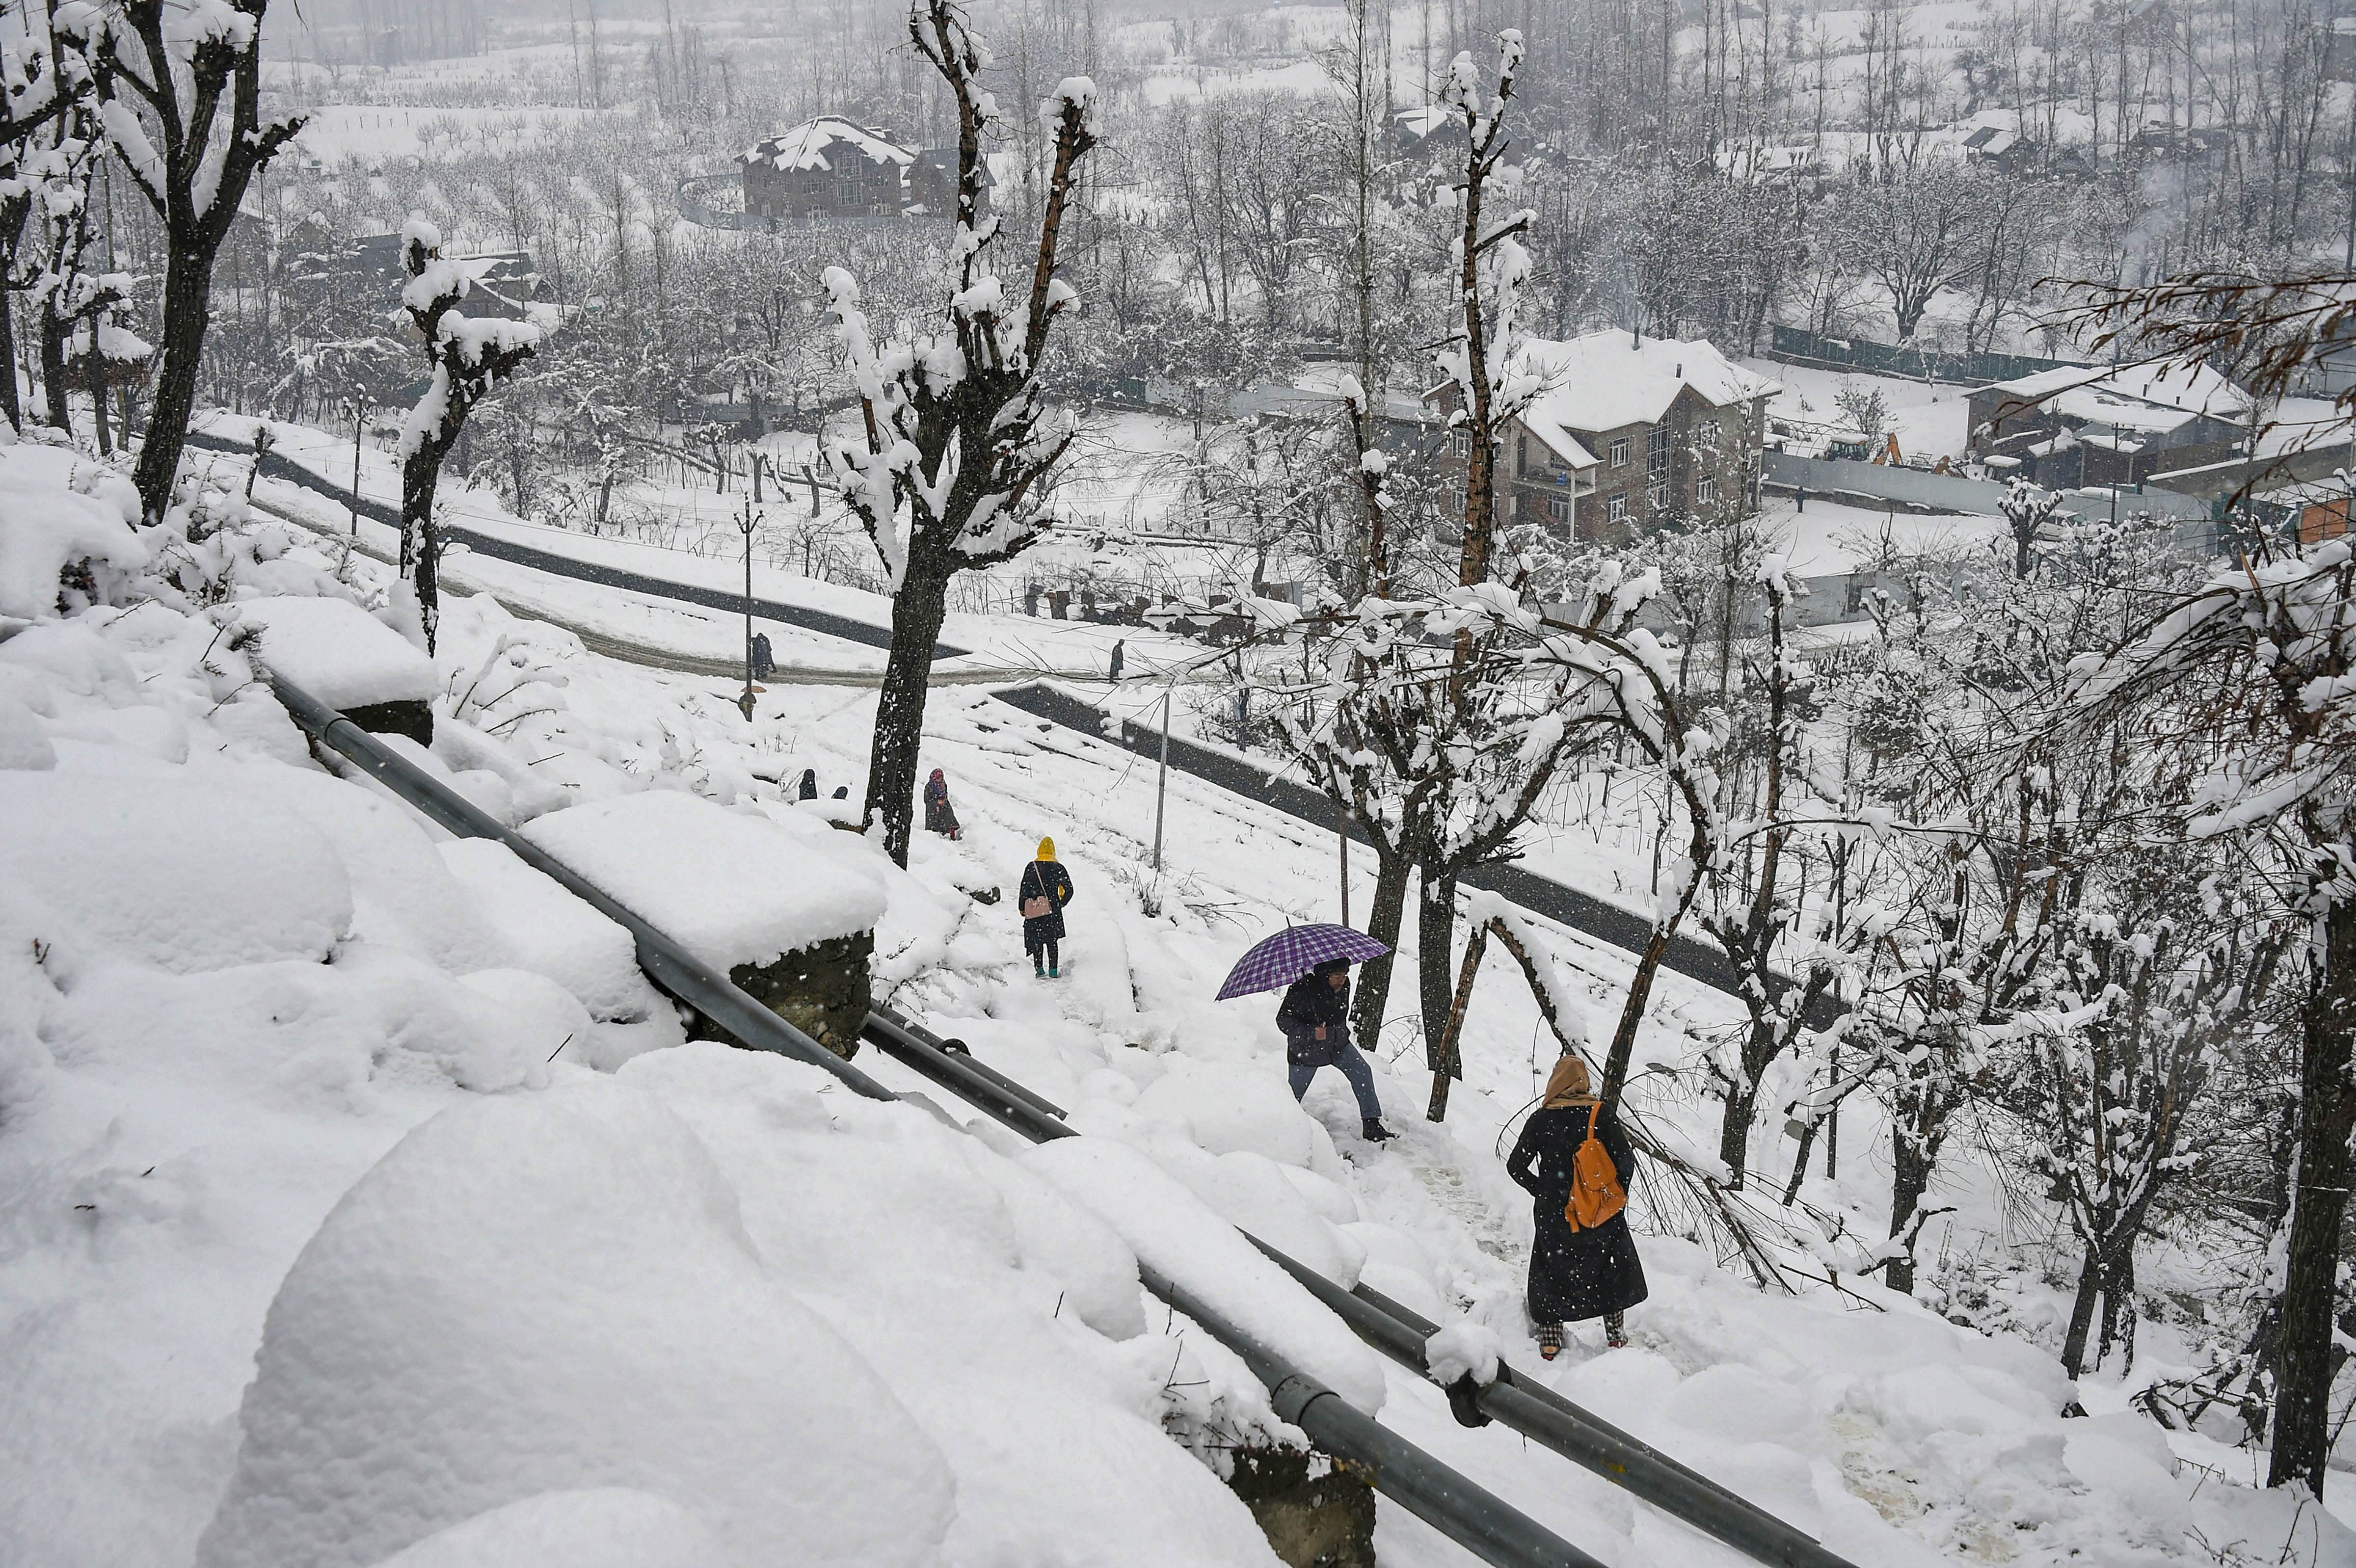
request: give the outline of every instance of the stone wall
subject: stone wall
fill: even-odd
[[[1230,1486],[1253,1514],[1276,1555],[1290,1568],[1376,1568],[1373,1539],[1376,1501],[1371,1479],[1359,1467],[1312,1451],[1248,1445],[1233,1452]]]
[[[758,1001],[847,1061],[856,1053],[864,1019],[871,1008],[869,965],[873,946],[873,931],[862,931],[788,953],[766,965],[739,965],[731,971],[729,979]],[[688,1030],[691,1039],[727,1039],[727,1035],[699,1016]]]

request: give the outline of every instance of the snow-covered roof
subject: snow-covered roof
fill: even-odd
[[[1516,368],[1542,378],[1543,385],[1522,421],[1572,467],[1591,466],[1598,461],[1571,432],[1595,432],[1659,421],[1687,387],[1714,407],[1727,407],[1777,391],[1779,385],[1731,363],[1709,342],[1636,337],[1626,332],[1608,329],[1565,342],[1532,340],[1525,345]]]
[[[1451,112],[1438,105],[1430,105],[1399,111],[1393,117],[1394,123],[1403,131],[1419,140],[1429,136],[1448,122]]]
[[[2072,418],[2126,428],[2158,431],[2172,430],[2201,414],[2232,421],[2246,417],[2252,405],[2248,395],[2220,373],[2204,365],[2182,360],[2163,360],[2111,368],[2097,367],[2063,367],[1997,383],[1985,389],[2021,402],[2050,401],[2056,411]]]
[[[743,155],[742,163],[765,163],[783,171],[838,170],[832,155],[835,148],[846,148],[873,163],[905,166],[914,162],[916,154],[897,144],[880,133],[838,116],[820,116],[767,139]]]

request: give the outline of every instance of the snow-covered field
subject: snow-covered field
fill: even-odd
[[[282,601],[383,597],[382,572],[214,497],[227,528],[202,549],[130,531],[123,482],[63,452],[0,448],[0,1561],[79,1564],[1238,1563],[1270,1561],[1248,1517],[1204,1460],[1237,1433],[1282,1437],[1241,1363],[1139,1293],[1134,1253],[1196,1260],[1246,1322],[1290,1343],[1356,1403],[1616,1568],[1740,1561],[1502,1429],[1455,1426],[1437,1389],[1370,1354],[1287,1285],[1259,1284],[1203,1228],[1214,1212],[1440,1318],[1487,1325],[1520,1368],[1795,1521],[1863,1568],[1960,1560],[2051,1563],[2356,1563],[2356,1537],[2286,1496],[2245,1488],[2251,1456],[2148,1424],[2101,1378],[2079,1385],[2093,1419],[2062,1420],[2068,1388],[2035,1332],[1989,1339],[1868,1284],[1764,1293],[1695,1242],[1673,1187],[1642,1182],[1635,1197],[1653,1293],[1615,1352],[1587,1331],[1542,1368],[1518,1301],[1531,1219],[1499,1155],[1547,1064],[1534,1007],[1499,966],[1477,996],[1449,1122],[1422,1121],[1428,1082],[1407,1041],[1376,1072],[1398,1143],[1370,1148],[1333,1074],[1293,1106],[1269,1001],[1209,1000],[1242,947],[1288,920],[1332,917],[1337,886],[1326,836],[1180,776],[1169,783],[1168,869],[1146,913],[1154,776],[1136,757],[1029,720],[971,688],[935,691],[923,764],[947,770],[966,835],[919,840],[906,873],[777,788],[807,767],[858,794],[873,697],[854,688],[793,687],[741,719],[727,685],[616,664],[481,595],[451,602],[433,663],[396,638],[241,633],[362,615]],[[1065,1106],[1085,1136],[1041,1153],[850,1096],[813,1068],[682,1038],[616,929],[494,846],[455,842],[364,779],[324,766],[258,679],[257,655],[360,696],[434,691],[430,770],[600,877],[648,874],[640,841],[596,824],[661,791],[680,898],[712,942],[793,940],[878,906],[875,990]],[[1033,982],[1003,896],[1044,833],[1079,884],[1062,981]],[[1887,1176],[1861,1113],[1837,1182],[1812,1178],[1807,1200],[1847,1228],[1823,1260],[1870,1241]],[[1649,1019],[1638,1060],[1686,1061],[1735,1012],[1729,999],[1671,977]],[[1993,1191],[1958,1161],[1942,1253],[2002,1254]],[[1626,979],[1626,955],[1548,930],[1600,1023]],[[1386,1564],[1462,1563],[1466,1556],[1386,1502],[1376,1541]],[[61,557],[105,547],[97,603],[63,617],[39,597]],[[1712,1110],[1641,1088],[1636,1101],[1673,1144],[1706,1142]],[[2023,1325],[2058,1310],[2031,1262],[2015,1255],[2000,1278]],[[2166,1325],[2150,1325],[2137,1376],[2191,1359]],[[1762,1130],[1757,1169],[1779,1188],[1789,1148]]]

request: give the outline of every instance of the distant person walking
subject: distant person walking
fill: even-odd
[[[960,827],[949,799],[944,771],[937,768],[933,771],[922,792],[926,830],[957,840],[961,835]]]
[[[1036,858],[1023,869],[1018,891],[1018,907],[1023,917],[1024,950],[1033,962],[1036,977],[1059,977],[1059,943],[1066,935],[1063,909],[1072,899],[1074,890],[1067,872],[1058,860],[1053,837],[1044,837],[1038,842]]]
[[[1347,1035],[1349,987],[1348,960],[1336,958],[1322,964],[1286,989],[1276,1019],[1286,1038],[1289,1082],[1297,1100],[1301,1099],[1321,1067],[1336,1066],[1352,1087],[1362,1116],[1362,1137],[1376,1144],[1396,1136],[1381,1121],[1381,1108],[1368,1063]]]
[[[771,643],[765,633],[755,633],[751,643],[751,659],[755,679],[766,681],[776,671]]]
[[[814,800],[819,797],[819,790],[814,768],[806,768],[798,784],[798,798],[804,801]]]
[[[1564,1322],[1603,1317],[1608,1347],[1625,1346],[1624,1311],[1648,1298],[1647,1285],[1624,1211],[1613,1211],[1598,1224],[1579,1224],[1573,1213],[1574,1199],[1587,1204],[1596,1194],[1600,1169],[1581,1170],[1580,1152],[1591,1136],[1600,1143],[1622,1198],[1634,1174],[1633,1150],[1613,1106],[1602,1104],[1590,1089],[1588,1067],[1578,1056],[1566,1053],[1552,1070],[1541,1106],[1527,1120],[1506,1164],[1509,1176],[1533,1196],[1536,1233],[1528,1274],[1526,1303],[1542,1357],[1551,1361],[1562,1349]]]
[[[1117,639],[1111,650],[1109,657],[1109,678],[1116,683],[1121,679],[1125,660],[1125,639]]]

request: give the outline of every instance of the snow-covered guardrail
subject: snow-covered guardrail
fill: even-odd
[[[1773,1568],[1850,1568],[1849,1564],[1803,1531],[1537,1382],[1522,1381],[1500,1360],[1493,1382],[1450,1390],[1451,1407],[1467,1425],[1494,1419],[1679,1520]],[[985,1108],[1009,1128],[1038,1142],[1071,1136],[1060,1108],[887,1008],[872,1012],[863,1038],[962,1098]],[[1429,1344],[1440,1327],[1364,1284],[1348,1290],[1246,1232],[1247,1239],[1337,1316],[1367,1344],[1419,1374],[1426,1371]]]
[[[1603,1564],[1355,1407],[1336,1392],[1237,1325],[1210,1297],[1141,1261],[1140,1277],[1145,1287],[1238,1355],[1269,1387],[1276,1413],[1301,1429],[1323,1452],[1367,1467],[1376,1489],[1496,1568],[1604,1568]],[[519,858],[630,932],[641,967],[656,983],[747,1048],[776,1051],[819,1067],[863,1097],[887,1101],[905,1098],[941,1116],[947,1115],[922,1095],[898,1095],[781,1018],[670,938],[519,834],[512,831],[292,681],[273,675],[272,687],[292,718],[323,746],[342,755],[440,826],[461,837],[498,839]],[[872,1013],[866,1033],[895,1058],[1033,1142],[1075,1136],[1047,1102],[1006,1078],[921,1036],[904,1018]],[[1289,1273],[1301,1266],[1253,1241]],[[1827,1557],[1819,1568],[1847,1568]]]

